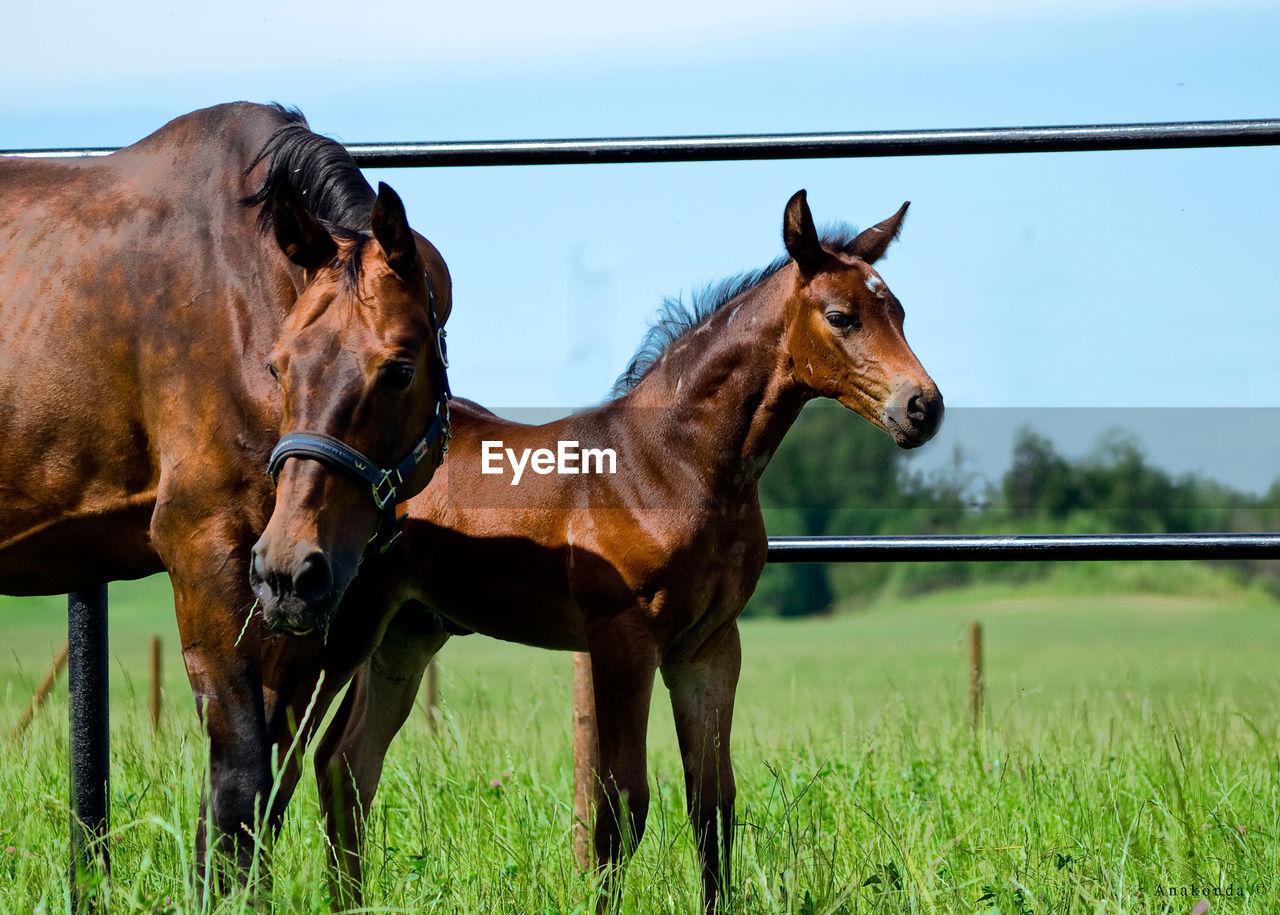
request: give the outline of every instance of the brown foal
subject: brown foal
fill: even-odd
[[[593,848],[610,897],[617,898],[619,868],[643,834],[648,804],[645,741],[652,686],[659,670],[669,690],[685,771],[688,806],[702,862],[705,905],[717,909],[728,887],[735,793],[729,734],[741,658],[737,619],[762,573],[767,543],[757,492],[758,478],[806,401],[819,396],[834,398],[889,433],[901,447],[919,447],[937,431],[944,407],[940,393],[903,338],[903,308],[872,266],[899,232],[907,208],[855,237],[819,238],[802,190],[785,207],[783,233],[788,258],[719,291],[684,320],[667,317],[620,382],[620,396],[588,412],[541,426],[515,425],[465,401],[457,403],[451,457],[425,490],[410,501],[402,551],[373,565],[352,584],[339,617],[386,616],[386,607],[399,608],[375,653],[362,665],[316,753],[322,805],[348,890],[359,896],[359,828],[373,797],[389,743],[410,711],[425,665],[448,637],[431,610],[459,629],[551,649],[590,651],[599,729],[599,796]],[[513,454],[575,442],[580,470],[591,449],[616,449],[616,472],[553,474],[540,471],[536,451],[517,485],[510,467],[496,475],[498,441]]]

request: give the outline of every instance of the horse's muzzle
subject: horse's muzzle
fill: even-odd
[[[885,425],[897,444],[903,448],[915,448],[930,440],[939,429],[944,411],[943,399],[936,386],[931,381],[924,385],[910,383],[901,385],[894,393],[885,407]]]
[[[250,583],[266,624],[273,630],[297,636],[310,636],[325,632],[344,591],[347,577],[338,575],[331,560],[320,550],[301,550],[291,561],[269,562],[266,558],[267,550],[261,540],[254,546],[250,572]]]

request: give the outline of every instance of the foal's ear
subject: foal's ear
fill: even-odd
[[[371,224],[373,235],[382,248],[388,265],[398,274],[407,278],[414,274],[418,256],[417,247],[402,201],[395,191],[380,181],[377,198],[372,209]]]
[[[797,264],[804,275],[810,276],[817,272],[823,258],[823,252],[810,210],[807,204],[806,191],[802,189],[794,194],[787,203],[784,213],[783,228],[783,240],[787,251]]]
[[[871,265],[882,257],[891,242],[895,240],[901,230],[910,201],[904,203],[894,215],[874,226],[865,230],[857,236],[853,243],[851,253]]]
[[[281,181],[274,190],[269,203],[273,232],[276,240],[283,253],[294,263],[310,271],[315,270],[330,260],[337,251],[336,244],[327,232],[306,208],[298,194],[288,181]]]

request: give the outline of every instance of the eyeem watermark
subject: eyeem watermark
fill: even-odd
[[[579,448],[579,441],[559,441],[554,452],[548,448],[531,449],[525,448],[518,455],[513,448],[505,448],[502,440],[482,440],[481,473],[501,475],[505,473],[504,461],[510,464],[512,475],[511,485],[518,485],[527,468],[540,475],[555,473],[561,475],[594,474],[617,474],[617,452],[611,448]]]

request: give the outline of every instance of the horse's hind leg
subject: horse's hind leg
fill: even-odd
[[[341,705],[316,748],[315,767],[321,807],[338,871],[333,879],[335,905],[359,906],[361,901],[361,849],[363,818],[372,803],[389,745],[412,710],[425,668],[449,637],[439,617],[419,603],[404,606],[390,623],[378,649],[357,671]]]
[[[718,631],[689,655],[677,655],[664,661],[661,672],[669,689],[685,775],[687,803],[702,863],[704,908],[709,912],[720,910],[730,889],[730,864],[734,823],[735,785],[730,753],[730,731],[741,657],[738,629],[735,622]]]

